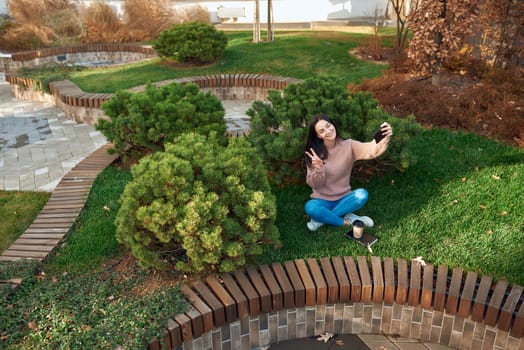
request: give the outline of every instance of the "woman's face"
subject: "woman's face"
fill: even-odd
[[[315,125],[315,130],[317,134],[318,138],[322,139],[324,142],[328,141],[332,141],[336,139],[337,135],[336,134],[336,130],[333,124],[325,120],[319,120]]]

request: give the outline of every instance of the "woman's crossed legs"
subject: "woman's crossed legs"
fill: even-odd
[[[335,201],[331,201],[315,198],[308,201],[305,205],[305,213],[316,222],[338,226],[343,226],[345,223],[344,216],[357,210],[364,206],[368,199],[368,191],[361,188],[353,190],[345,196]]]

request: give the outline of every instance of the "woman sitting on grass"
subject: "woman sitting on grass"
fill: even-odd
[[[311,199],[305,204],[305,212],[312,219],[306,224],[309,230],[314,231],[324,224],[328,224],[337,226],[350,225],[357,220],[363,221],[365,226],[371,227],[375,224],[372,219],[366,216],[359,216],[353,213],[365,205],[368,199],[368,191],[362,188],[351,190],[350,183],[351,170],[355,161],[373,159],[383,154],[386,150],[393,132],[390,124],[384,122],[372,141],[368,142],[361,142],[340,137],[334,124],[328,116],[323,114],[317,114],[311,119],[305,149],[305,160],[307,167],[307,176],[306,181],[312,189]]]

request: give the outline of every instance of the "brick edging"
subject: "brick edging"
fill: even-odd
[[[13,73],[9,73],[4,77],[11,85],[16,98],[47,100],[63,110],[68,119],[93,125],[101,118],[105,116],[101,108],[102,103],[110,99],[114,95],[111,93],[90,93],[83,90],[70,80],[57,81],[49,83],[50,95],[32,91],[42,91],[42,87],[32,79],[18,76]],[[218,74],[180,78],[153,83],[154,86],[161,86],[173,83],[194,83],[201,89],[209,92],[222,100],[266,100],[270,90],[281,90],[293,83],[301,83],[300,79],[262,74],[249,74]],[[146,85],[141,85],[127,90],[133,92],[139,92],[144,91]]]
[[[217,88],[240,87],[248,87],[261,88],[269,90],[281,90],[293,83],[301,83],[300,79],[260,74],[213,74],[215,75],[194,76],[158,82],[151,84],[155,86],[162,86],[174,83],[186,84],[187,83],[194,83],[202,89]],[[58,100],[69,106],[92,108],[100,108],[101,104],[109,99],[114,95],[111,93],[93,93],[85,92],[73,82],[69,80],[54,81],[49,84],[51,94]],[[4,78],[12,85],[18,85],[26,88],[42,90],[40,85],[32,79],[18,76],[9,72]],[[146,85],[142,85],[127,90],[133,92],[141,92],[145,90]]]
[[[129,52],[140,53],[148,55],[156,55],[156,52],[152,46],[142,45],[119,43],[92,43],[90,44],[84,44],[80,45],[46,48],[25,51],[13,53],[10,58],[14,61],[28,61],[33,59],[68,54],[87,52]]]
[[[422,265],[415,260],[409,262],[403,259],[360,256],[356,257],[338,257],[297,260],[258,266],[251,266],[243,270],[206,277],[183,287],[182,291],[191,305],[188,311],[169,319],[166,328],[162,330],[163,348],[176,349],[180,346],[193,349],[251,348],[269,345],[273,342],[320,334],[327,330],[336,333],[378,333],[415,338],[461,349],[491,349],[522,348],[524,329],[523,287],[510,284],[503,280],[495,282],[493,278],[457,268],[451,270],[445,265],[435,266],[431,264]],[[159,349],[161,342],[156,337],[147,344],[150,350]],[[301,322],[297,321],[299,313],[303,316]]]

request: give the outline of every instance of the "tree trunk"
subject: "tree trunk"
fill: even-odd
[[[268,0],[267,17],[267,41],[269,42],[273,41],[273,24],[272,15],[273,17],[272,10],[272,0]]]
[[[259,4],[259,0],[255,0],[255,6],[253,30],[253,42],[255,43],[259,43],[260,41],[260,17]]]
[[[436,49],[434,59],[435,60],[432,66],[431,72],[432,74],[432,85],[437,87],[441,85],[441,59],[439,54],[442,43],[443,38],[441,32],[438,32],[435,39],[436,41]],[[440,15],[441,19],[446,17],[446,0],[438,0],[443,4],[442,11]]]

